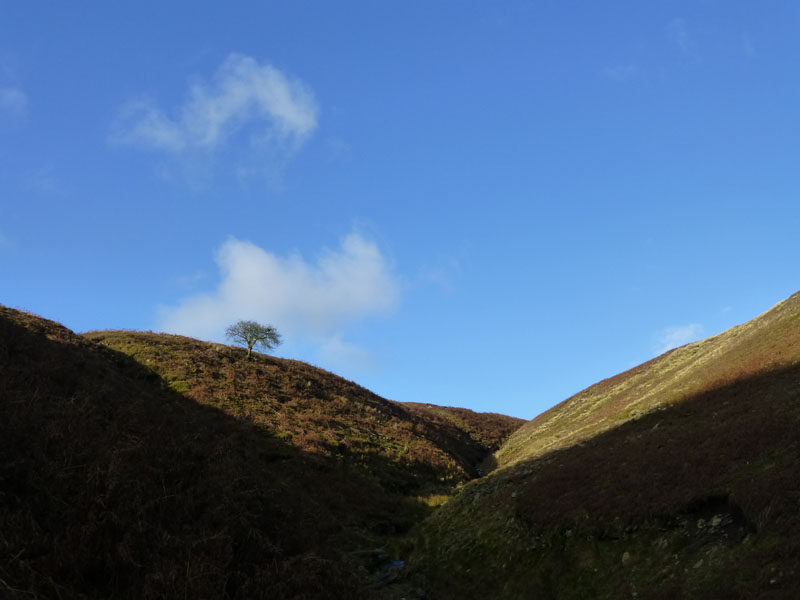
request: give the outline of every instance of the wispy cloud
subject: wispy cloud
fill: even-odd
[[[14,247],[13,241],[0,230],[0,249],[9,249]]]
[[[667,327],[657,334],[654,349],[655,353],[659,355],[670,350],[686,344],[695,341],[701,337],[704,330],[703,325],[694,323],[682,326]]]
[[[22,90],[17,87],[0,87],[0,113],[7,118],[18,119],[26,118],[28,111],[28,97]]]
[[[461,269],[461,264],[458,258],[451,256],[440,256],[436,262],[425,264],[421,269],[418,276],[419,282],[423,284],[431,284],[437,286],[445,291],[451,291],[454,286],[454,280],[458,275]]]
[[[741,40],[741,45],[742,51],[747,58],[754,58],[758,55],[754,42],[752,38],[749,33],[743,33]]]
[[[599,73],[604,77],[617,81],[625,81],[634,77],[638,72],[638,66],[631,64],[622,64],[620,65],[610,65],[603,67]]]
[[[319,355],[324,364],[329,365],[333,368],[349,368],[354,367],[369,368],[375,366],[375,359],[368,349],[362,347],[342,339],[338,334],[326,340],[320,348]]]
[[[237,133],[250,127],[249,142],[253,147],[283,145],[291,149],[299,147],[317,127],[318,108],[312,93],[303,82],[289,77],[275,67],[241,54],[231,54],[217,70],[210,83],[198,82],[190,87],[185,103],[169,115],[151,98],[136,98],[125,104],[112,128],[111,140],[118,143],[131,144],[172,153],[195,151],[210,152],[222,147]]]
[[[325,144],[326,154],[326,159],[331,162],[335,162],[339,161],[344,162],[348,162],[352,159],[353,151],[351,144],[341,138],[332,137],[326,140]]]
[[[63,187],[59,180],[54,173],[52,166],[44,166],[25,172],[22,176],[25,189],[33,191],[37,193],[49,195],[60,195],[64,193]]]
[[[183,288],[187,288],[195,286],[203,281],[207,276],[203,270],[198,269],[192,273],[176,276],[173,280],[174,285]]]
[[[685,20],[681,18],[674,18],[669,23],[667,27],[667,33],[670,40],[681,53],[685,56],[689,56],[694,54],[694,43],[689,34]]]
[[[175,307],[161,307],[159,329],[206,339],[221,339],[226,326],[240,319],[249,319],[273,324],[289,339],[316,346],[321,354],[344,353],[363,362],[365,352],[342,339],[347,326],[368,316],[387,314],[399,304],[401,284],[377,245],[355,232],[343,238],[340,249],[323,251],[316,261],[310,262],[297,254],[281,257],[252,243],[231,238],[218,249],[215,258],[220,271],[221,281],[215,290],[186,298]]]

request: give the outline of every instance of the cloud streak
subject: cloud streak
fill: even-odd
[[[668,36],[671,41],[685,57],[694,54],[694,44],[690,36],[684,19],[680,18],[674,18],[669,23],[667,27]]]
[[[752,37],[747,33],[742,34],[741,43],[742,51],[747,58],[756,58],[758,55],[758,53]]]
[[[603,77],[617,81],[626,81],[636,76],[638,72],[638,66],[631,64],[622,64],[620,65],[609,65],[604,67],[600,72]]]
[[[21,119],[27,116],[28,108],[28,99],[26,94],[20,89],[16,87],[0,87],[0,114],[16,119]]]
[[[694,323],[682,326],[667,327],[659,333],[654,348],[657,355],[662,354],[670,350],[694,341],[700,338],[704,330],[703,325]]]
[[[202,81],[190,86],[185,103],[170,116],[150,98],[139,98],[125,103],[112,129],[111,140],[118,143],[136,145],[172,153],[191,151],[213,151],[224,146],[230,138],[247,127],[254,127],[250,140],[253,146],[287,145],[292,149],[300,146],[316,128],[318,109],[313,94],[303,82],[288,77],[275,67],[241,54],[231,54],[216,71],[210,84]]]
[[[175,307],[161,307],[159,326],[162,330],[206,339],[221,339],[226,326],[240,319],[245,319],[274,324],[287,338],[314,345],[326,353],[345,348],[350,355],[357,349],[342,339],[342,334],[348,325],[370,316],[389,314],[400,301],[400,284],[377,245],[354,232],[345,237],[338,249],[325,251],[312,263],[297,254],[281,257],[249,242],[231,238],[218,249],[215,258],[222,279],[214,291],[187,297]]]

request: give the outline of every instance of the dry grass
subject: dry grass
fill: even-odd
[[[404,494],[429,493],[447,493],[476,475],[476,466],[524,421],[506,416],[437,407],[421,409],[416,405],[389,401],[352,382],[302,362],[253,353],[253,360],[247,362],[245,350],[172,335],[117,331],[84,333],[85,338],[128,355],[166,381],[170,388],[199,403],[220,408],[230,415],[264,429],[294,448],[352,467],[358,466],[364,473],[386,487]]]
[[[301,363],[262,356],[247,362],[244,351],[173,336],[119,332],[76,336],[56,323],[0,306],[0,540],[0,598],[367,598],[375,596],[359,550],[380,547],[431,512],[416,496],[444,493],[468,478],[472,466],[451,431],[338,377]]]
[[[798,293],[753,320],[708,339],[681,347],[623,373],[600,382],[564,401],[517,430],[503,445],[495,457],[501,466],[507,465],[579,443],[630,420],[732,382],[800,361],[800,293]]]
[[[161,598],[165,597],[272,598],[313,597],[315,589],[340,589],[343,594],[361,595],[363,583],[354,565],[348,566],[335,551],[335,544],[357,543],[369,536],[369,525],[386,526],[404,519],[383,493],[338,474],[255,427],[169,391],[162,380],[126,356],[81,339],[55,324],[4,308],[0,314],[0,396],[3,418],[0,422],[0,577],[20,597],[61,598]],[[300,582],[286,575],[300,565],[315,565],[320,561],[331,563],[324,578],[306,577]],[[359,514],[353,514],[351,501],[359,497]],[[356,519],[360,527],[347,527]]]

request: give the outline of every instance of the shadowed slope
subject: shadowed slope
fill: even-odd
[[[330,374],[301,363],[261,356],[249,362],[241,350],[178,337],[118,332],[78,336],[54,322],[0,306],[0,511],[0,597],[25,598],[375,598],[379,594],[369,573],[387,554],[375,551],[430,512],[417,496],[445,491],[468,478],[473,466],[460,447],[462,435]]]
[[[525,597],[550,598],[624,597],[667,598],[800,598],[800,382],[800,298],[797,294],[755,320],[709,340],[684,347],[584,391],[517,432],[503,449],[505,466],[469,486],[423,524],[417,536],[413,564],[436,600],[484,598],[515,599]],[[647,413],[632,419],[632,407]]]
[[[375,531],[407,527],[416,514],[370,482],[350,476],[302,453],[260,429],[171,392],[158,376],[121,354],[78,337],[55,323],[0,307],[0,491],[0,596],[79,598],[148,598],[171,597],[270,598],[364,596],[365,579],[342,551],[376,543]]]
[[[401,403],[407,410],[449,432],[449,439],[458,442],[457,444],[450,443],[451,453],[462,455],[460,462],[474,466],[473,475],[481,475],[481,468],[491,452],[498,450],[503,442],[516,430],[525,424],[525,420],[495,413],[478,413],[468,409],[453,407],[445,407],[421,403]]]

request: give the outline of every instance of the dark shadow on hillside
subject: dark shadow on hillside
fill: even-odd
[[[518,420],[500,415],[485,415],[458,408],[422,409],[420,405],[392,402],[336,375],[299,361],[255,354],[252,361],[247,361],[243,350],[173,335],[118,331],[87,332],[83,337],[135,357],[139,363],[152,366],[169,381],[173,389],[180,390],[199,403],[220,407],[228,414],[275,432],[294,446],[342,464],[361,464],[383,485],[406,494],[449,494],[456,485],[476,476],[476,465],[512,431]]]
[[[359,563],[348,558],[350,550],[379,543],[382,532],[406,530],[420,514],[375,483],[316,456],[306,455],[257,427],[177,394],[155,373],[124,354],[84,340],[56,324],[0,307],[0,530],[0,596],[26,598],[159,598],[163,597],[292,598],[368,597]]]
[[[481,477],[487,475],[492,472],[498,467],[498,463],[496,458],[494,454],[490,454],[483,460],[478,469],[478,473]]]
[[[643,518],[662,513],[669,514],[703,497],[735,495],[737,503],[755,520],[758,511],[778,495],[791,492],[797,494],[800,488],[788,474],[800,475],[800,464],[786,464],[787,457],[797,452],[800,427],[800,368],[798,364],[731,382],[623,424],[582,443],[518,465],[513,473],[537,473],[537,484],[529,487],[520,502],[520,510],[533,520],[559,518],[580,519],[580,514],[587,513],[597,517]],[[536,499],[558,498],[557,506]]]
[[[458,503],[444,508],[445,521],[437,520],[436,538],[427,537],[414,565],[425,573],[431,593],[438,599],[515,598],[511,590],[541,598],[630,597],[634,591],[642,598],[762,598],[767,588],[775,598],[800,598],[800,581],[792,575],[800,558],[800,363],[749,377],[726,383],[681,402],[624,423],[585,442],[507,468],[470,487]],[[487,527],[459,519],[508,505],[516,525],[492,543],[494,529],[471,532],[469,528]]]

